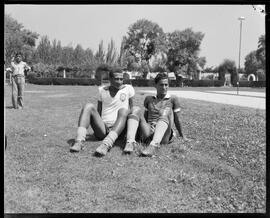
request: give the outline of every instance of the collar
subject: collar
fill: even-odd
[[[172,96],[171,95],[167,93],[163,99],[168,99]],[[157,98],[156,94],[155,96],[152,97],[156,99],[157,99]]]

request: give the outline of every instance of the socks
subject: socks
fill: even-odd
[[[78,127],[77,132],[76,142],[77,141],[85,141],[87,131],[85,127]]]
[[[127,123],[128,128],[127,129],[127,142],[135,142],[135,139],[137,131],[139,124],[139,119],[136,115],[130,114]]]
[[[155,131],[152,141],[151,140],[150,145],[156,146],[160,144],[168,127],[168,123],[162,120],[159,120],[157,123],[155,130]]]
[[[114,143],[118,137],[118,134],[114,131],[110,131],[109,133],[105,138],[102,143],[107,145],[111,147],[112,147]]]

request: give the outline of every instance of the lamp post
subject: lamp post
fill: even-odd
[[[240,64],[241,50],[241,46],[242,30],[242,21],[246,19],[245,18],[241,16],[241,17],[238,18],[239,21],[240,19],[240,35],[239,50],[239,56],[238,63],[237,78],[237,94],[238,96],[239,88],[239,78]]]

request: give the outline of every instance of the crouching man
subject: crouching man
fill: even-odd
[[[165,73],[160,73],[156,76],[155,81],[156,95],[152,96],[146,96],[144,103],[145,111],[141,110],[141,108],[134,106],[128,118],[127,125],[127,141],[124,150],[125,153],[132,153],[134,149],[137,144],[135,140],[137,139],[149,145],[141,152],[141,156],[153,156],[161,144],[167,144],[172,141],[174,135],[172,128],[173,123],[174,123],[178,132],[180,137],[186,141],[191,140],[185,137],[182,131],[182,127],[180,121],[180,106],[178,98],[175,96],[168,95],[167,92],[169,85],[168,75]]]
[[[100,145],[96,150],[96,155],[103,156],[111,149],[113,145],[116,140],[121,134],[125,128],[128,115],[133,105],[133,98],[135,94],[134,88],[131,85],[123,84],[123,73],[122,69],[118,68],[112,68],[108,67],[108,69],[102,69],[102,71],[108,71],[110,84],[109,86],[102,86],[98,88],[99,93],[98,96],[97,109],[93,103],[87,103],[83,108],[80,115],[78,124],[77,135],[75,142],[70,149],[71,152],[77,152],[83,149],[85,140],[88,127],[91,125],[94,132],[96,138],[102,141]],[[98,68],[96,73],[100,73],[101,70]]]

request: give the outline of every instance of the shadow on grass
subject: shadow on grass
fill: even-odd
[[[4,108],[9,109],[14,109],[14,107],[12,106],[7,106]]]
[[[122,138],[118,139],[117,138],[116,142],[115,142],[113,147],[118,147],[122,150],[124,149],[125,145],[126,139]],[[86,141],[99,142],[101,143],[103,141],[98,139],[93,135],[95,134],[87,134],[86,137]],[[75,138],[74,138],[67,140],[68,145],[71,146],[75,143]],[[92,156],[97,157],[102,157],[104,156],[99,154],[99,153],[94,152],[93,151]]]
[[[86,141],[101,141],[99,140],[92,134],[89,134],[87,135],[86,136]],[[68,140],[67,141],[67,142],[70,146],[75,143],[75,139],[73,138]]]

